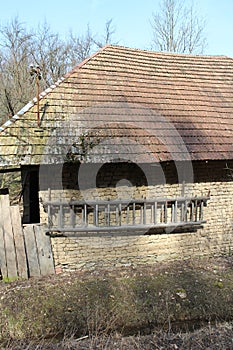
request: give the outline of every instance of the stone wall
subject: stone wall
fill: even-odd
[[[84,187],[78,188],[77,176],[79,169],[68,165],[62,171],[63,191],[59,187],[60,180],[55,177],[60,172],[50,172],[50,176],[53,180],[50,184],[47,175],[47,185],[51,188],[51,195],[52,199],[88,198],[109,199],[126,197],[138,198],[174,197],[183,195],[206,196],[210,191],[210,199],[204,210],[204,218],[207,222],[200,229],[191,231],[147,234],[143,232],[120,233],[95,233],[70,237],[56,237],[52,239],[54,258],[57,270],[62,269],[74,269],[83,267],[88,268],[98,265],[107,267],[134,264],[144,264],[164,260],[184,258],[195,256],[233,252],[232,220],[233,216],[233,185],[231,171],[226,167],[233,168],[232,164],[223,162],[194,162],[193,167],[193,181],[184,185],[183,181],[179,181],[173,164],[166,163],[159,169],[155,167],[139,167],[132,164],[105,165],[98,173],[96,177],[96,188]],[[43,187],[40,193],[42,203],[47,199],[48,193]],[[41,218],[42,224],[46,219],[46,214],[41,206]],[[144,175],[140,170],[144,168]],[[87,175],[89,170],[87,165]],[[43,176],[46,176],[46,171]]]

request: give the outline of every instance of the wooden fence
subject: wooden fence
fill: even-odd
[[[10,206],[9,195],[0,195],[0,261],[1,277],[4,279],[26,278],[44,275],[53,274],[54,272],[54,265],[51,247],[50,237],[46,236],[43,227],[39,225],[31,224],[22,226],[21,221],[21,217],[19,207],[18,205]]]

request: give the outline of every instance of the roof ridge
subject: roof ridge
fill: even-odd
[[[180,53],[172,52],[160,51],[156,51],[149,49],[144,49],[133,47],[129,47],[122,45],[116,45],[110,44],[105,46],[106,47],[104,48],[109,47],[133,51],[143,52],[148,54],[148,53],[168,56],[188,57],[193,57],[208,58],[206,57],[215,58],[220,58],[220,57],[224,58],[228,58],[233,59],[232,57],[225,55],[218,55],[212,54],[214,55],[208,54],[209,55],[201,54],[196,54]]]
[[[69,77],[75,72],[81,68],[92,59],[103,51],[107,48],[113,46],[113,45],[108,44],[104,46],[97,51],[92,54],[85,59],[69,71],[64,75],[64,79],[68,78]]]

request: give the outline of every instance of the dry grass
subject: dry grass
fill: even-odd
[[[160,263],[149,266],[132,267],[110,270],[96,269],[92,271],[81,271],[25,281],[0,284],[1,311],[0,316],[2,349],[33,350],[43,349],[47,350],[96,349],[222,349],[232,349],[233,292],[233,257],[225,257],[198,259],[168,263]]]
[[[85,350],[155,350],[173,350],[175,349],[186,350],[190,349],[195,350],[204,350],[208,349],[213,350],[232,350],[233,346],[233,323],[225,323],[214,326],[208,326],[194,332],[178,333],[170,333],[162,331],[153,333],[151,335],[122,337],[122,335],[86,337],[79,339],[73,337],[65,338],[59,342],[44,341],[36,344],[23,342],[13,343],[7,345],[3,350]]]

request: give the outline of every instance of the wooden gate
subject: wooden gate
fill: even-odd
[[[54,274],[54,265],[50,237],[46,236],[43,227],[35,224],[25,225],[22,226],[21,221],[21,217],[19,207],[18,205],[10,206],[9,195],[0,195],[0,264],[1,274],[3,279],[10,279],[25,278],[51,274]]]

